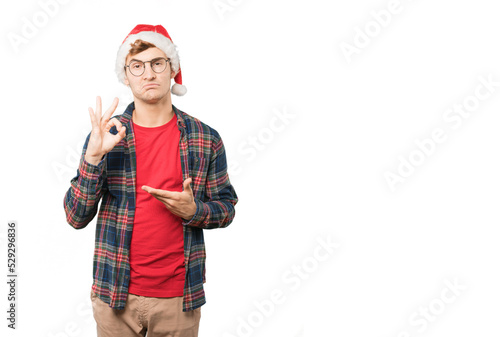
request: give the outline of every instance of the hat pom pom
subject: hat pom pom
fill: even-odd
[[[176,83],[172,86],[171,91],[172,93],[178,96],[182,96],[187,93],[187,89],[184,85]]]

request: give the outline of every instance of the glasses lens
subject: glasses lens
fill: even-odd
[[[159,59],[155,59],[151,61],[153,71],[157,73],[159,73],[163,72],[166,68],[167,62],[165,59],[161,58]]]
[[[141,76],[144,71],[144,63],[138,61],[134,61],[130,63],[129,68],[131,73],[136,76]]]

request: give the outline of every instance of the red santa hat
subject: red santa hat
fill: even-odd
[[[125,64],[126,58],[129,53],[132,44],[139,39],[153,44],[165,53],[170,60],[171,68],[176,74],[174,78],[175,82],[171,89],[172,93],[178,96],[182,96],[187,92],[187,88],[182,83],[182,77],[178,53],[176,45],[174,45],[168,33],[164,27],[160,25],[137,25],[128,35],[123,42],[118,51],[116,61],[116,72],[119,79],[123,83],[126,78],[125,71]]]

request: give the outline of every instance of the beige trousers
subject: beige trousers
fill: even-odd
[[[91,290],[91,298],[94,318],[97,324],[97,337],[135,337],[141,336],[154,337],[161,337],[165,336],[174,337],[197,337],[201,312],[201,308],[186,312],[182,312],[182,297],[162,298],[140,296],[129,293],[126,301],[125,310],[112,309]]]

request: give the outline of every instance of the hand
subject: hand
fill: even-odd
[[[96,104],[96,112],[94,113],[93,109],[89,107],[89,113],[92,125],[92,129],[85,156],[85,160],[90,163],[95,165],[99,163],[103,156],[114,148],[116,144],[120,142],[125,137],[126,129],[116,118],[110,119],[118,104],[118,98],[114,99],[112,104],[101,118],[101,98],[97,95]],[[108,131],[115,125],[118,132],[115,136]]]
[[[172,213],[186,220],[191,219],[196,212],[196,204],[194,200],[193,192],[190,185],[192,179],[188,177],[183,183],[183,191],[179,192],[157,189],[144,185],[143,185],[141,189],[149,193],[164,204]]]

